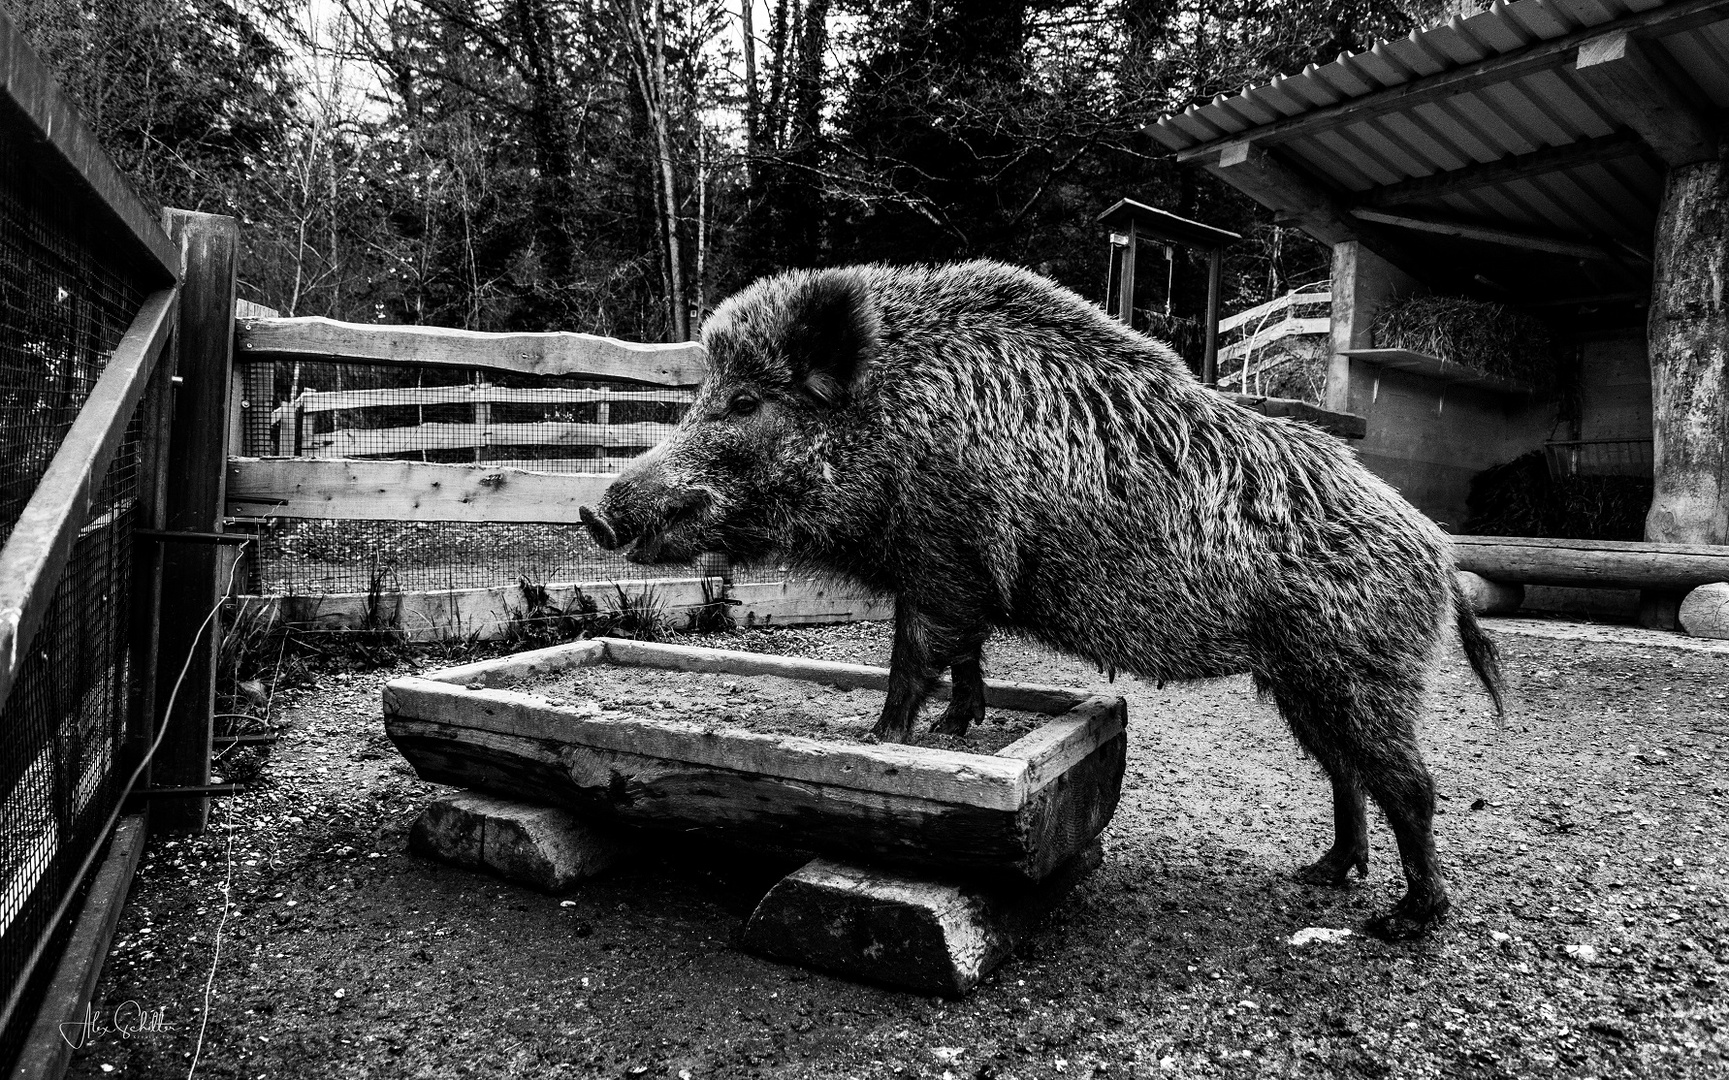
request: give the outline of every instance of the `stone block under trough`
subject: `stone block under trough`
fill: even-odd
[[[621,854],[621,844],[609,829],[585,822],[565,809],[518,802],[473,791],[457,791],[435,798],[414,822],[410,834],[410,848],[417,853],[465,868],[489,871],[514,882],[552,893],[564,892],[610,867]]]
[[[1096,840],[1036,886],[982,885],[935,881],[822,859],[815,860],[783,879],[761,900],[746,925],[741,942],[746,949],[771,958],[851,977],[934,994],[963,996],[1012,953],[1042,916],[1060,904],[1070,890],[1099,865],[1102,853]]]
[[[877,745],[843,734],[847,723],[871,724],[861,704],[844,716],[827,712],[835,701],[861,702],[887,688],[886,669],[789,657],[600,638],[392,681],[384,690],[385,732],[424,780],[556,805],[597,821],[675,830],[683,836],[936,873],[1038,881],[1075,856],[1105,827],[1118,805],[1127,748],[1123,699],[1075,689],[986,681],[987,705],[1019,714],[1021,727],[1004,721],[995,728],[1014,741],[988,752],[910,745]],[[784,704],[762,706],[785,714],[764,728],[748,729],[719,702],[748,687],[777,687]],[[619,704],[649,684],[665,684],[674,702],[662,709]]]

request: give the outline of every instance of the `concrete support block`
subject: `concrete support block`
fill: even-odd
[[[935,994],[963,996],[1012,953],[1034,924],[1103,861],[1096,841],[1036,886],[987,886],[938,882],[822,859],[814,860],[780,881],[758,905],[745,926],[742,946],[761,955],[817,969]]]
[[[1729,639],[1729,583],[1712,583],[1697,587],[1687,594],[1679,609],[1678,621],[1690,636],[1706,638]]]
[[[410,829],[410,848],[417,853],[464,868],[489,871],[509,880],[548,892],[563,892],[610,867],[622,852],[616,834],[557,808],[511,801],[471,791],[456,791],[431,801]]]
[[[1470,603],[1474,612],[1479,615],[1496,615],[1511,614],[1519,610],[1525,599],[1525,587],[1521,584],[1509,584],[1490,580],[1470,571],[1455,571],[1460,590]]]

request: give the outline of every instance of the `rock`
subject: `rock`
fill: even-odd
[[[1678,620],[1681,626],[1692,637],[1729,639],[1729,583],[1718,582],[1699,586],[1687,594],[1680,605]]]
[[[1353,934],[1351,930],[1342,928],[1308,927],[1293,933],[1289,943],[1294,946],[1301,946],[1313,943],[1332,943],[1344,940]]]
[[[563,809],[508,800],[470,791],[457,791],[435,798],[416,819],[410,834],[410,850],[457,866],[490,871],[512,881],[548,892],[562,892],[612,866],[622,851],[615,832],[590,824]]]
[[[1457,581],[1462,593],[1470,603],[1474,612],[1480,615],[1494,615],[1511,614],[1519,610],[1524,600],[1525,591],[1523,584],[1508,584],[1490,580],[1470,571],[1455,571]]]
[[[1569,944],[1564,946],[1565,953],[1581,964],[1592,964],[1598,959],[1598,953],[1594,946],[1587,944]]]
[[[1037,885],[985,885],[934,881],[821,859],[811,861],[776,884],[754,910],[743,932],[743,947],[772,958],[853,977],[910,988],[925,993],[962,996],[1011,953],[1036,922],[1102,861],[1100,845],[1095,841]]]

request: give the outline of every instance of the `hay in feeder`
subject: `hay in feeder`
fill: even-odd
[[[1618,541],[1643,540],[1646,513],[1654,491],[1650,477],[1581,475],[1553,477],[1541,452],[1533,452],[1481,472],[1473,478],[1467,500],[1468,518],[1462,529],[1465,534]]]
[[[1375,347],[1401,349],[1436,357],[1471,369],[1484,375],[1525,384],[1539,390],[1551,389],[1557,380],[1558,359],[1550,331],[1540,320],[1501,304],[1452,296],[1417,295],[1382,308],[1373,322]]]

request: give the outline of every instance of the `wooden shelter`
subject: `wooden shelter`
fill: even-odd
[[[1470,481],[1481,470],[1553,443],[1578,448],[1651,440],[1655,488],[1645,539],[1692,544],[1729,543],[1729,460],[1726,456],[1726,318],[1720,287],[1729,235],[1729,182],[1719,153],[1724,109],[1729,106],[1729,0],[1521,0],[1492,8],[1157,120],[1145,129],[1184,162],[1207,170],[1334,248],[1332,341],[1325,405],[1368,417],[1361,458],[1427,513],[1457,531]],[[1374,349],[1369,326],[1381,305],[1423,288],[1506,303],[1545,318],[1570,354],[1575,394],[1546,394],[1478,378],[1429,358]]]

